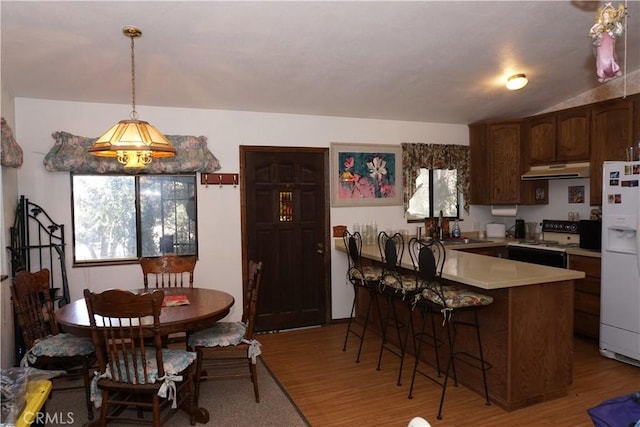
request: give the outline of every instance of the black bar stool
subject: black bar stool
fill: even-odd
[[[411,400],[416,373],[419,373],[441,385],[442,391],[437,418],[442,420],[442,412],[449,375],[452,370],[455,385],[457,385],[457,379],[455,367],[455,360],[459,360],[478,368],[482,373],[486,405],[490,405],[486,375],[486,371],[491,365],[484,360],[478,317],[478,310],[493,303],[492,297],[465,289],[461,287],[441,284],[441,276],[446,256],[444,245],[438,240],[423,241],[413,238],[409,243],[409,251],[412,261],[417,281],[422,282],[422,291],[419,295],[416,304],[422,312],[429,315],[440,312],[443,317],[443,325],[446,329],[447,339],[449,345],[448,358],[444,381],[440,382],[418,370],[418,365],[421,347],[425,337],[424,330],[425,320],[420,332],[414,335],[414,340],[417,344],[415,361],[411,384],[408,396]],[[455,343],[457,332],[459,326],[471,327],[475,329],[478,348],[478,354],[474,355],[467,352],[456,352]],[[466,319],[462,314],[468,314]],[[440,371],[438,366],[438,375]]]
[[[354,296],[343,347],[343,351],[346,351],[348,339],[350,334],[357,336],[360,340],[356,363],[359,363],[363,344],[370,317],[374,304],[380,317],[380,309],[377,297],[380,280],[382,272],[382,268],[378,266],[362,265],[361,260],[362,238],[359,232],[352,233],[346,229],[343,235],[343,239],[348,255],[348,263],[347,278],[354,288]],[[356,306],[359,290],[365,291],[368,296],[365,319],[361,331],[353,329]]]
[[[380,284],[380,295],[386,299],[386,312],[381,321],[382,329],[382,341],[379,352],[377,370],[380,370],[384,349],[400,357],[400,364],[397,385],[400,386],[406,348],[406,332],[403,340],[402,328],[409,330],[409,325],[399,320],[396,305],[396,300],[404,300],[416,290],[416,281],[414,275],[403,274],[401,265],[405,247],[405,243],[402,234],[398,233],[390,235],[383,231],[378,234],[378,245],[381,257],[383,268]],[[391,325],[395,330],[400,351],[399,353],[388,342],[388,329]]]

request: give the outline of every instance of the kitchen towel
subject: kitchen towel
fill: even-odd
[[[517,214],[517,205],[502,205],[496,206],[492,205],[491,208],[491,214],[495,216],[510,217],[515,217]]]

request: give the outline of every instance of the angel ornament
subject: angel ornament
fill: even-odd
[[[596,14],[596,22],[591,28],[589,32],[595,47],[596,61],[596,69],[599,82],[603,83],[622,75],[615,53],[615,39],[622,35],[624,28],[622,22],[626,14],[625,8],[621,3],[617,9],[609,2],[600,8]]]

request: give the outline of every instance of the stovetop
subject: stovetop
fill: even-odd
[[[564,252],[567,248],[579,247],[579,222],[575,221],[557,220],[542,220],[542,240],[521,240],[517,242],[509,243],[509,246],[531,248],[539,250],[548,250]]]
[[[542,229],[543,233],[557,233],[572,234],[579,235],[579,221],[553,220],[542,220]]]

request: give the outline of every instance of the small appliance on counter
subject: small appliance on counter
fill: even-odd
[[[517,219],[515,220],[515,224],[514,237],[517,239],[524,239],[527,237],[526,234],[526,228],[524,219]]]
[[[597,251],[601,251],[602,229],[602,220],[580,220],[580,248]]]
[[[504,238],[506,234],[506,228],[505,224],[501,223],[489,223],[487,224],[486,225],[486,237],[489,238]]]

